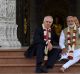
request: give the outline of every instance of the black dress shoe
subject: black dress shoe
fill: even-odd
[[[42,73],[48,73],[48,68],[44,66],[43,65],[41,69]]]
[[[42,67],[36,67],[36,73],[48,73],[48,68],[44,66],[40,66]]]
[[[34,72],[38,73],[42,73],[41,68],[42,67],[36,67],[36,71]]]

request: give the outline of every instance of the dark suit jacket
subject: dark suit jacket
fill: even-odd
[[[35,31],[33,39],[33,43],[29,48],[24,54],[26,57],[31,58],[36,52],[36,48],[38,44],[40,44],[45,46],[46,44],[46,42],[44,40],[44,32],[42,26],[41,26],[37,27],[37,29]],[[58,37],[53,30],[52,28],[51,31],[51,42],[53,46],[56,42],[57,44],[59,40]]]

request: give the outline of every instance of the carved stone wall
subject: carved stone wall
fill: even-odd
[[[16,23],[16,0],[0,0],[0,22],[7,22]]]
[[[16,23],[16,0],[0,0],[0,46],[3,47],[21,47],[21,43],[18,41],[17,34],[17,27],[18,27]]]

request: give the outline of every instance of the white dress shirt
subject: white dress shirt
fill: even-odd
[[[63,30],[62,30],[59,41],[59,45],[61,49],[65,48],[65,36]]]

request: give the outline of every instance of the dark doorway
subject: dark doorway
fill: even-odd
[[[29,9],[30,8],[29,4],[30,4],[29,0],[16,0],[16,22],[18,26],[17,34],[19,35],[17,35],[20,42],[21,42],[22,46],[26,46],[30,45],[30,24],[28,23],[30,23],[29,19],[30,15],[29,17],[30,14]]]

